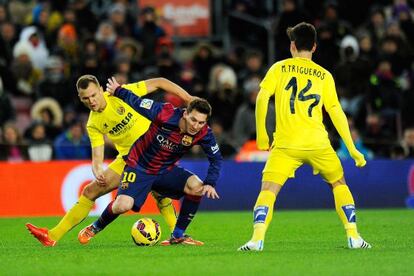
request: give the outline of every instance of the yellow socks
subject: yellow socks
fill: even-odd
[[[58,225],[49,231],[49,236],[52,240],[57,241],[61,239],[63,235],[67,233],[71,229],[81,222],[88,215],[94,204],[94,202],[85,197],[86,196],[81,195],[77,202],[65,215],[58,224]]]
[[[356,221],[355,204],[351,193],[347,185],[338,185],[333,189],[333,193],[335,202],[335,207],[338,214],[343,224],[346,231],[348,237],[357,238],[359,235],[357,230]]]
[[[273,192],[264,190],[266,191],[261,191],[257,199],[254,209],[254,230],[253,235],[251,240],[254,241],[264,240],[266,231],[268,226],[272,220],[274,204],[276,196]]]
[[[171,232],[173,231],[176,224],[177,218],[176,214],[175,209],[170,198],[163,198],[154,193],[152,193],[153,196],[156,202],[158,208],[160,212],[164,218]]]

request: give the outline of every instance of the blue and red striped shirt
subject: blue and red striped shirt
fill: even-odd
[[[179,126],[179,122],[183,115],[184,109],[175,108],[169,103],[162,103],[156,102],[150,99],[143,99],[126,89],[119,86],[113,94],[127,103],[140,114],[148,119],[152,122],[147,132],[137,139],[124,159],[127,165],[135,168],[149,174],[164,174],[173,168],[181,157],[195,145],[199,144],[207,155],[209,162],[209,166],[207,175],[204,181],[204,184],[215,186],[219,176],[221,168],[222,158],[217,142],[209,126],[205,125],[195,136],[187,133],[181,133]]]

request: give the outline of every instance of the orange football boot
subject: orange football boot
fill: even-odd
[[[80,231],[78,235],[78,239],[81,244],[85,244],[89,243],[90,240],[96,235],[97,231],[94,231],[94,228],[92,224],[91,224]]]
[[[200,246],[204,245],[204,242],[196,240],[185,234],[183,237],[177,238],[176,238],[172,236],[170,239],[162,241],[160,244],[164,246],[167,246],[179,244],[189,245]]]
[[[28,223],[26,223],[26,227],[33,236],[41,243],[45,246],[47,247],[51,247],[55,246],[57,242],[51,239],[49,236],[48,232],[49,232],[47,228],[40,228],[35,226],[35,225]]]

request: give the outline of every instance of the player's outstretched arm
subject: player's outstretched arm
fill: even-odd
[[[147,93],[150,93],[158,89],[162,89],[179,97],[187,103],[192,102],[193,98],[188,92],[178,85],[165,78],[155,78],[151,79],[145,80],[145,84],[147,88]]]
[[[271,97],[271,93],[264,89],[260,89],[259,93],[256,100],[256,107],[255,111],[256,123],[256,132],[257,137],[256,141],[258,149],[261,150],[268,150],[269,148],[269,139],[266,128],[266,118],[268,107],[269,98]]]
[[[343,140],[351,156],[355,161],[356,167],[362,167],[366,165],[366,161],[363,155],[356,148],[353,142],[348,123],[346,116],[343,111],[339,104],[332,107],[327,111],[334,125],[340,136]]]

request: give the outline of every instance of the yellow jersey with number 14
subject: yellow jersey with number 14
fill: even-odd
[[[309,59],[296,57],[283,60],[274,64],[268,71],[265,77],[261,83],[261,93],[265,93],[265,95],[259,95],[259,98],[268,98],[273,95],[275,96],[276,116],[276,130],[274,136],[274,146],[280,148],[287,148],[305,150],[322,149],[330,146],[328,134],[322,121],[323,120],[322,105],[327,110],[339,104],[333,78],[331,74],[325,69]],[[258,126],[258,136],[263,135],[259,131],[263,131],[263,125]],[[264,124],[263,118],[256,118],[258,124]]]
[[[117,97],[110,96],[108,92],[104,92],[104,95],[107,105],[102,112],[95,112],[91,111],[89,117],[87,124],[87,130],[91,143],[92,148],[104,145],[104,135],[106,135],[114,144],[117,150],[120,155],[126,155],[134,142],[144,133],[148,130],[150,124],[149,120],[139,114],[127,104]],[[140,96],[143,96],[148,92],[144,81],[129,84],[121,86]]]

